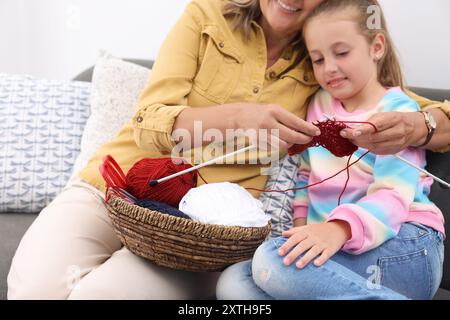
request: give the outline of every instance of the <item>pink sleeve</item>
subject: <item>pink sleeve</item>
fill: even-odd
[[[293,209],[294,207],[293,214],[293,218],[294,220],[300,218],[307,218],[308,210],[307,204],[306,206],[295,206],[294,204]]]
[[[345,244],[342,249],[343,250],[349,253],[356,253],[363,248],[364,242],[365,242],[364,227],[356,213],[360,208],[355,205],[347,204],[346,205],[342,205],[332,211],[327,220],[327,222],[332,221],[341,220],[346,222],[350,225],[351,231],[351,237]]]

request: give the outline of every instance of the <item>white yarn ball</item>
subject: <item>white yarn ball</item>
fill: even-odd
[[[264,213],[262,202],[256,199],[246,190],[237,184],[226,182],[221,183],[216,183],[206,184],[192,189],[180,200],[179,209],[194,220],[205,223],[229,226],[256,227],[265,227],[270,219],[270,217]]]

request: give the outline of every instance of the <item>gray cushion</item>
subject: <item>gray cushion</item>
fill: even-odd
[[[20,241],[23,235],[28,228],[37,216],[37,214],[11,213],[6,213],[0,214],[0,233],[1,237],[0,242],[0,300],[6,299],[7,291],[7,285],[6,281],[13,256]]]

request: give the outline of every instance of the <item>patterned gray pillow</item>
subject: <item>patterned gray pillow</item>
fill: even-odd
[[[282,193],[272,192],[274,193],[265,192],[261,194],[259,199],[262,201],[264,211],[271,216],[272,228],[270,237],[280,237],[282,232],[291,228],[293,224],[293,211],[291,205],[291,203],[295,195],[295,191],[287,191],[289,192]],[[300,155],[290,156],[287,155],[272,166],[269,172],[269,178],[264,189],[271,190],[284,190],[294,188],[300,161]]]
[[[56,197],[68,180],[71,174],[75,160],[79,153],[81,137],[90,112],[90,83],[78,82],[63,82],[39,79],[33,76],[0,74],[0,212],[38,212]]]

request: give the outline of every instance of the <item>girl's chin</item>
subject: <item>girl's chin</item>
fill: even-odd
[[[355,96],[354,94],[344,93],[340,93],[330,92],[331,95],[336,99],[342,101],[346,101],[351,99]]]
[[[354,90],[352,90],[352,88],[347,87],[335,88],[331,88],[327,87],[327,91],[335,98],[341,100],[347,100],[353,97],[355,94]]]
[[[333,97],[341,101],[345,101],[350,99],[355,96],[352,94],[336,94],[330,93],[334,96]]]

